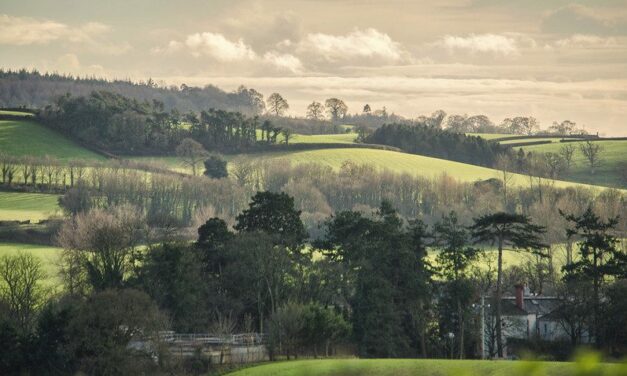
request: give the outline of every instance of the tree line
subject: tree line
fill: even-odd
[[[618,215],[626,210],[625,194],[615,189],[596,189],[580,187],[556,188],[553,180],[532,175],[514,185],[508,169],[491,179],[473,182],[462,182],[446,175],[429,178],[399,174],[346,160],[338,171],[318,164],[292,164],[285,160],[266,161],[232,160],[227,177],[215,179],[202,176],[181,175],[157,164],[122,161],[110,161],[87,163],[80,161],[61,162],[50,158],[18,158],[0,154],[0,185],[5,189],[63,193],[61,204],[69,214],[93,208],[106,208],[113,205],[129,204],[141,208],[151,223],[186,227],[199,221],[208,212],[219,214],[232,223],[236,214],[246,206],[247,198],[259,190],[288,193],[293,197],[310,234],[316,238],[320,234],[319,223],[334,212],[346,210],[362,210],[367,213],[385,199],[393,204],[404,218],[420,216],[430,225],[449,210],[455,210],[463,221],[491,211],[520,211],[551,230],[549,243],[563,243],[567,239],[556,229],[563,225],[558,212],[559,207],[580,211],[589,203],[608,215]],[[223,160],[217,159],[206,164],[200,162],[196,169],[206,168],[217,177],[224,176]],[[627,227],[626,218],[620,218],[619,229],[624,232]],[[204,156],[197,161],[206,161]]]
[[[64,249],[60,266],[64,292],[53,296],[44,289],[41,263],[28,254],[0,258],[0,341],[3,347],[0,358],[4,373],[65,374],[79,371],[104,375],[134,372],[169,373],[198,371],[198,364],[174,359],[159,345],[159,333],[167,329],[183,332],[209,332],[223,334],[254,331],[266,333],[271,357],[324,356],[344,348],[364,357],[478,357],[480,323],[471,305],[482,295],[491,296],[495,335],[490,340],[490,355],[501,356],[503,349],[500,298],[517,281],[544,278],[544,292],[553,289],[564,292],[556,314],[567,325],[580,325],[591,334],[598,348],[619,357],[627,339],[624,313],[627,271],[627,258],[618,245],[616,217],[602,218],[589,206],[580,213],[562,213],[566,226],[560,229],[578,244],[575,257],[560,270],[542,271],[549,254],[542,238],[548,230],[521,213],[491,212],[462,223],[455,212],[448,212],[429,227],[420,216],[404,219],[390,203],[383,201],[375,211],[342,210],[323,220],[323,235],[311,243],[294,199],[285,193],[257,192],[231,225],[215,216],[200,224],[193,244],[162,233],[155,239],[142,212],[128,205],[92,210],[69,217],[58,232],[58,242]],[[521,267],[502,268],[502,251],[506,248],[537,255]],[[485,248],[497,244],[497,270],[491,267]],[[155,345],[131,351],[127,344],[140,337]],[[574,335],[571,348],[581,343],[583,337]],[[437,250],[435,261],[427,255]]]
[[[469,136],[459,133],[449,132],[436,127],[425,124],[417,125],[393,124],[385,124],[364,138],[365,143],[380,144],[394,146],[399,148],[406,152],[478,165],[491,166],[498,155],[505,152],[506,148],[477,136]]]
[[[249,89],[243,86],[232,92],[226,92],[214,86],[194,87],[186,85],[176,86],[158,85],[152,78],[145,81],[135,82],[128,80],[110,80],[94,77],[79,77],[54,73],[42,73],[36,70],[8,70],[0,69],[0,107],[24,107],[34,109],[41,109],[53,102],[54,98],[68,94],[75,96],[86,96],[95,91],[107,91],[143,102],[151,102],[155,100],[163,103],[166,111],[176,109],[181,112],[199,112],[204,109],[213,108],[244,113],[251,116],[262,113],[265,105],[262,94],[253,89]]]

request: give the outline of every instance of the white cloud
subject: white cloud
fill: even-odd
[[[616,45],[616,40],[613,38],[600,37],[595,35],[576,34],[566,38],[560,39],[555,42],[556,47],[563,47],[567,48],[569,47],[578,48],[601,47],[610,47]]]
[[[194,56],[210,56],[220,61],[225,62],[251,60],[256,59],[256,54],[249,45],[245,44],[242,38],[236,41],[229,40],[219,33],[205,32],[188,35],[184,43]],[[169,42],[171,47],[173,42]]]
[[[458,50],[474,53],[489,53],[507,56],[519,53],[516,40],[513,36],[494,34],[472,34],[465,37],[448,35],[443,38],[437,44],[444,47],[452,52]]]
[[[58,22],[50,20],[43,20],[25,17],[18,17],[2,14],[0,17],[0,44],[13,45],[22,45],[45,44],[59,40],[64,40],[77,43],[93,41],[93,37],[110,31],[110,26],[96,22],[89,22],[79,26],[74,27]]]
[[[278,68],[287,70],[293,73],[299,73],[303,71],[303,64],[299,58],[291,54],[285,54],[279,53],[275,51],[271,51],[264,54],[264,60],[274,66],[278,67]]]
[[[399,43],[393,40],[388,34],[380,32],[372,27],[365,30],[355,30],[345,35],[335,35],[320,33],[309,33],[301,43],[301,51],[312,51],[331,61],[357,57],[376,57],[391,61],[398,61],[403,59],[406,54]]]

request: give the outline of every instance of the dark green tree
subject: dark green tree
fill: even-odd
[[[609,218],[606,222],[595,214],[590,205],[585,212],[580,216],[562,214],[572,226],[566,231],[569,238],[576,236],[581,239],[578,243],[578,256],[575,261],[563,267],[566,280],[587,280],[593,283],[593,335],[597,346],[602,345],[601,316],[601,289],[609,276],[625,276],[627,269],[627,255],[619,251],[616,247],[618,239],[611,233],[618,223],[618,218]]]
[[[212,155],[204,161],[204,166],[205,168],[204,175],[213,178],[217,179],[224,178],[228,177],[227,161],[216,155]]]
[[[236,218],[237,222],[235,229],[242,232],[249,232],[262,231],[274,237],[278,243],[290,247],[293,251],[298,250],[306,239],[307,235],[303,223],[300,218],[301,212],[295,209],[294,204],[294,199],[285,193],[276,193],[267,191],[265,192],[259,192],[253,197],[248,209],[245,210]]]
[[[464,347],[465,319],[472,294],[469,294],[466,287],[470,285],[467,278],[466,272],[468,268],[477,258],[479,254],[479,249],[467,246],[470,242],[470,236],[468,230],[459,224],[456,213],[452,211],[439,222],[435,224],[433,232],[435,248],[439,251],[436,257],[437,269],[438,273],[448,281],[447,289],[454,301],[456,314],[457,339],[459,347],[459,358],[464,359]]]
[[[354,293],[350,299],[351,304],[353,333],[358,345],[360,354],[367,357],[398,357],[414,355],[419,340],[416,335],[419,330],[416,324],[421,313],[422,302],[427,292],[428,274],[425,269],[426,248],[423,241],[424,227],[419,221],[407,227],[389,204],[384,202],[379,210],[375,219],[368,218],[357,212],[340,212],[327,223],[327,234],[325,240],[319,245],[326,249],[327,256],[344,265],[344,278],[350,282]]]
[[[503,269],[502,265],[503,257],[503,248],[508,247],[514,250],[524,250],[541,255],[545,255],[540,250],[548,247],[541,242],[540,235],[546,231],[542,226],[534,225],[527,216],[502,212],[493,213],[475,218],[474,223],[471,227],[471,232],[475,243],[488,243],[492,245],[497,245],[498,252],[497,275],[497,279],[495,295],[495,306],[497,353],[499,358],[503,357],[502,328],[501,322],[502,289]]]

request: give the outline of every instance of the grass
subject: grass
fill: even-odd
[[[542,141],[548,141],[552,143],[559,143],[559,141],[568,137],[548,137],[544,138],[531,138],[519,139],[509,140],[499,141],[498,140],[499,144],[504,145],[520,143],[530,143]]]
[[[352,133],[341,133],[339,134],[308,135],[295,134],[289,142],[294,144],[301,143],[345,143],[349,144],[353,143],[358,134]]]
[[[48,155],[62,160],[77,159],[103,159],[105,158],[74,143],[63,136],[33,121],[14,121],[0,120],[0,150],[12,156],[43,156]]]
[[[271,363],[244,369],[228,374],[232,376],[259,376],[263,375],[284,376],[402,376],[416,375],[425,376],[471,375],[494,376],[521,376],[525,375],[550,376],[563,376],[576,374],[597,375],[619,375],[622,366],[613,364],[596,364],[592,367],[598,367],[599,373],[578,373],[579,368],[574,363],[562,362],[532,362],[461,360],[424,359],[327,359],[323,360],[306,360]]]
[[[0,115],[19,116],[28,117],[32,117],[35,115],[32,113],[19,111],[5,110],[0,110]]]
[[[60,282],[58,278],[58,264],[61,254],[62,248],[42,245],[12,243],[0,243],[0,257],[6,255],[13,255],[19,252],[29,253],[36,257],[41,261],[43,269],[47,275],[46,284],[50,286],[57,286]]]
[[[467,136],[477,136],[483,138],[487,140],[495,139],[505,137],[514,136],[510,134],[489,133],[466,133]]]
[[[585,183],[626,188],[626,182],[622,181],[618,170],[621,163],[627,163],[627,140],[617,140],[615,141],[601,141],[593,142],[600,144],[603,149],[600,154],[601,160],[601,164],[596,170],[594,174],[590,174],[590,169],[584,157],[579,148],[582,142],[572,142],[568,144],[575,146],[575,152],[571,169],[564,177],[565,180],[574,181]],[[525,146],[522,147],[525,152],[530,151],[534,153],[558,152],[565,143],[553,143],[549,144]]]
[[[318,163],[329,166],[336,170],[340,168],[343,162],[349,160],[361,164],[370,164],[379,169],[386,169],[398,173],[405,173],[416,176],[431,177],[439,176],[445,173],[460,180],[469,182],[499,177],[499,172],[489,168],[466,164],[442,159],[391,151],[371,149],[337,148],[339,149],[327,149],[287,152],[265,153],[228,156],[229,160],[234,163],[241,161],[272,160],[286,160],[292,163]],[[511,184],[525,186],[529,184],[528,177],[514,174]],[[562,187],[577,185],[576,183],[563,182],[557,181],[555,186]]]
[[[31,193],[5,192],[0,192],[0,220],[18,220],[22,221],[27,220],[36,221],[47,218],[60,210],[58,204],[58,195],[49,194]]]

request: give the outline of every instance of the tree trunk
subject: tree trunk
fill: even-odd
[[[458,313],[459,325],[460,325],[458,337],[459,339],[459,359],[464,359],[464,319],[461,304],[461,302],[458,295],[457,300],[457,305]]]
[[[498,241],[498,262],[497,275],[496,298],[496,330],[497,350],[497,354],[498,358],[502,358],[503,356],[502,329],[501,314],[502,276],[502,263],[503,241],[502,235],[500,235]]]

